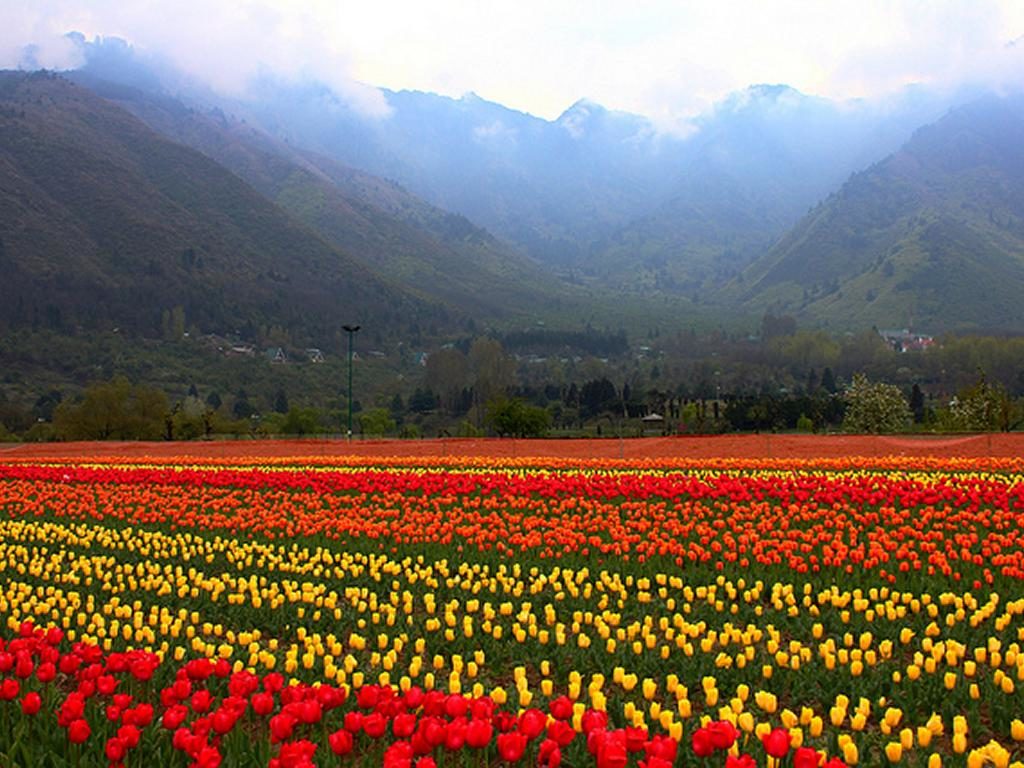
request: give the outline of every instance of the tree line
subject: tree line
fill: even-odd
[[[515,354],[495,336],[466,337],[421,353],[405,345],[390,359],[357,359],[353,407],[355,432],[363,436],[432,437],[440,435],[589,435],[747,431],[967,431],[1020,429],[1024,387],[1024,338],[944,336],[926,351],[897,352],[874,331],[836,336],[799,328],[787,319],[767,316],[757,334],[681,331],[670,334],[655,332],[622,351],[620,334],[604,334],[596,347],[619,350],[615,356],[599,359],[571,346],[574,334],[525,333],[515,338]],[[64,339],[61,357],[66,367],[106,374],[81,388],[46,386],[33,392],[11,365],[0,384],[0,439],[198,439],[217,436],[340,434],[345,431],[348,408],[345,361],[275,366],[262,359],[227,360],[186,341],[153,343],[154,352],[113,335],[97,341],[87,351]],[[885,384],[903,400],[898,419],[869,417],[853,406],[860,392],[878,393]],[[4,346],[31,371],[44,346],[23,342]],[[164,375],[158,384],[152,372],[169,370],[178,368],[176,381]],[[641,421],[654,413],[663,421]]]

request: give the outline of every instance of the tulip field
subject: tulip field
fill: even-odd
[[[288,456],[29,458],[0,457],[0,767],[191,766],[297,766],[667,768],[674,766],[1024,766],[1024,459],[987,457],[675,458],[579,459],[467,456]]]

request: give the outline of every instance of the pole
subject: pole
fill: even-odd
[[[355,333],[362,327],[358,325],[344,325],[343,328],[348,334],[348,379],[347,438],[350,442],[352,438],[353,412],[353,338]]]

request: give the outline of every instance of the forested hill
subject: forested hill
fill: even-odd
[[[203,154],[160,136],[129,113],[61,77],[48,73],[0,72],[0,322],[7,327],[32,326],[61,330],[119,328],[143,334],[159,334],[169,312],[183,310],[186,324],[224,334],[274,323],[290,329],[296,341],[326,345],[353,316],[396,335],[417,321],[448,322],[448,312],[375,275],[339,247],[332,245],[239,178]]]
[[[321,155],[302,150],[217,107],[190,106],[156,87],[148,91],[131,84],[112,82],[87,69],[67,74],[68,78],[132,113],[164,137],[196,149],[238,175],[267,198],[372,271],[399,281],[409,290],[431,300],[444,301],[479,319],[521,317],[549,310],[553,302],[572,301],[573,287],[558,283],[549,272],[464,217],[428,204],[399,184],[344,165]]]
[[[987,97],[955,110],[933,124],[921,128],[899,151],[855,176],[811,212],[763,258],[753,265],[731,289],[749,307],[769,307],[834,328],[912,324],[932,330],[967,328],[1020,331],[1024,326],[1024,144],[1024,97]]]

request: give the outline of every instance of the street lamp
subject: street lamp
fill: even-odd
[[[353,338],[355,333],[360,330],[361,325],[343,325],[343,330],[348,333],[348,408],[347,437],[350,442],[352,437],[353,393],[352,379],[353,361]]]

